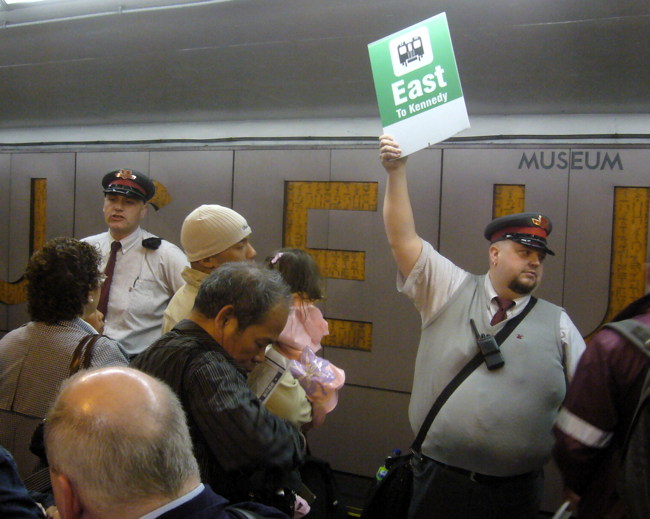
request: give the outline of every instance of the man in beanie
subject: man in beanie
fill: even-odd
[[[104,316],[104,334],[118,340],[131,357],[142,351],[159,336],[164,311],[173,295],[183,284],[181,273],[187,262],[184,254],[178,247],[147,232],[139,226],[147,213],[147,203],[155,195],[155,184],[141,172],[129,169],[119,169],[106,174],[102,181],[104,196],[103,213],[109,231],[83,239],[99,248],[102,257],[104,270],[107,278],[102,288],[98,309]]]
[[[488,274],[472,275],[441,255],[417,234],[408,193],[406,162],[397,143],[388,135],[380,138],[380,159],[388,175],[383,212],[387,237],[398,267],[398,289],[412,299],[421,316],[422,328],[415,369],[409,416],[414,433],[418,431],[434,402],[453,377],[480,351],[472,321],[480,334],[495,335],[516,317],[523,318],[497,349],[504,363],[490,363],[488,357],[458,386],[441,408],[428,431],[419,455],[413,458],[414,485],[408,518],[475,519],[535,519],[538,515],[543,487],[543,466],[550,457],[553,444],[552,425],[564,398],[567,384],[585,347],[583,338],[562,308],[530,295],[542,280],[544,257],[553,254],[545,242],[552,229],[550,218],[538,213],[523,213],[497,218],[486,227],[484,235],[490,241]]]
[[[185,283],[172,298],[164,313],[162,333],[167,333],[176,324],[190,314],[201,282],[217,267],[227,262],[253,260],[257,254],[250,242],[251,229],[244,217],[232,209],[218,205],[202,205],[190,213],[184,220],[181,231],[181,243],[191,266],[184,269],[182,275]]]

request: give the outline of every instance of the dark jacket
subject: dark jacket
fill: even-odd
[[[158,519],[238,519],[240,516],[229,510],[228,501],[222,497],[214,493],[210,487],[206,485],[205,489],[198,495],[189,501],[161,515]],[[247,502],[234,505],[238,508],[254,512],[261,517],[271,519],[289,519],[286,515],[275,509],[260,504]]]
[[[247,385],[246,373],[222,347],[197,324],[189,320],[183,320],[136,358],[131,365],[164,381],[178,394],[186,413],[202,480],[207,483],[219,494],[234,502],[250,500],[251,491],[263,502],[271,502],[263,497],[282,487],[296,489],[299,484],[297,469],[302,460],[302,437],[295,427],[267,411]]]
[[[21,519],[34,519],[38,518],[42,519],[44,516],[34,500],[30,496],[19,477],[16,465],[10,453],[2,447],[0,447],[0,517],[4,518]]]

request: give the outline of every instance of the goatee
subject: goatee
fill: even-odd
[[[510,282],[508,288],[514,292],[520,295],[527,295],[531,293],[536,287],[536,283],[531,284],[523,284],[516,278]]]

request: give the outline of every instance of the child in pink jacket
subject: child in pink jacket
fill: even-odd
[[[318,267],[312,256],[304,250],[293,248],[282,248],[267,260],[267,265],[271,268],[279,271],[293,292],[293,302],[286,325],[278,340],[277,350],[291,360],[290,367],[291,372],[304,389],[312,404],[313,414],[313,427],[323,423],[326,414],[334,409],[338,401],[338,390],[343,386],[346,373],[325,359],[316,355],[321,348],[321,338],[329,334],[328,325],[321,312],[313,303],[323,299],[321,288],[321,279]]]

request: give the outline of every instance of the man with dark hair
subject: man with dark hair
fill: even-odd
[[[64,383],[47,417],[45,439],[53,490],[58,511],[63,519],[134,519],[141,518],[180,519],[234,519],[240,516],[229,510],[227,501],[201,482],[197,463],[193,455],[190,435],[183,410],[177,397],[167,385],[139,371],[126,368],[107,368],[79,372]],[[286,519],[285,515],[262,505],[251,503],[241,503],[236,506],[256,513],[252,517]]]
[[[142,173],[129,169],[120,169],[107,173],[102,180],[104,194],[103,215],[109,231],[83,239],[99,249],[107,278],[102,290],[97,310],[104,314],[105,334],[119,341],[131,357],[140,352],[159,336],[164,311],[172,296],[184,284],[180,273],[188,263],[183,253],[178,247],[147,232],[139,226],[147,213],[147,204],[155,194],[155,184]]]
[[[532,519],[537,517],[543,488],[542,467],[550,457],[553,442],[552,425],[565,393],[566,385],[584,348],[584,340],[563,309],[546,301],[532,299],[532,293],[542,280],[544,257],[553,254],[545,242],[552,229],[550,219],[538,213],[521,213],[498,218],[487,225],[483,235],[491,243],[488,250],[489,268],[485,275],[473,275],[445,258],[417,234],[407,186],[406,162],[397,143],[389,136],[380,137],[380,159],[388,175],[383,212],[387,237],[398,267],[398,289],[412,299],[422,318],[422,327],[409,410],[411,426],[417,432],[436,399],[451,380],[480,351],[470,318],[480,333],[495,335],[531,304],[530,311],[500,346],[505,364],[497,370],[482,364],[457,388],[439,411],[414,462],[414,491],[409,513],[409,518],[474,519]]]
[[[290,291],[279,274],[249,262],[236,262],[223,265],[209,275],[200,286],[191,314],[137,357],[132,365],[167,382],[179,395],[187,414],[202,478],[221,494],[234,501],[241,501],[254,496],[256,500],[277,505],[276,492],[282,488],[297,489],[295,469],[301,464],[304,439],[295,427],[267,411],[247,385],[247,373],[258,363],[263,361],[266,346],[276,341],[286,322],[290,301]]]

